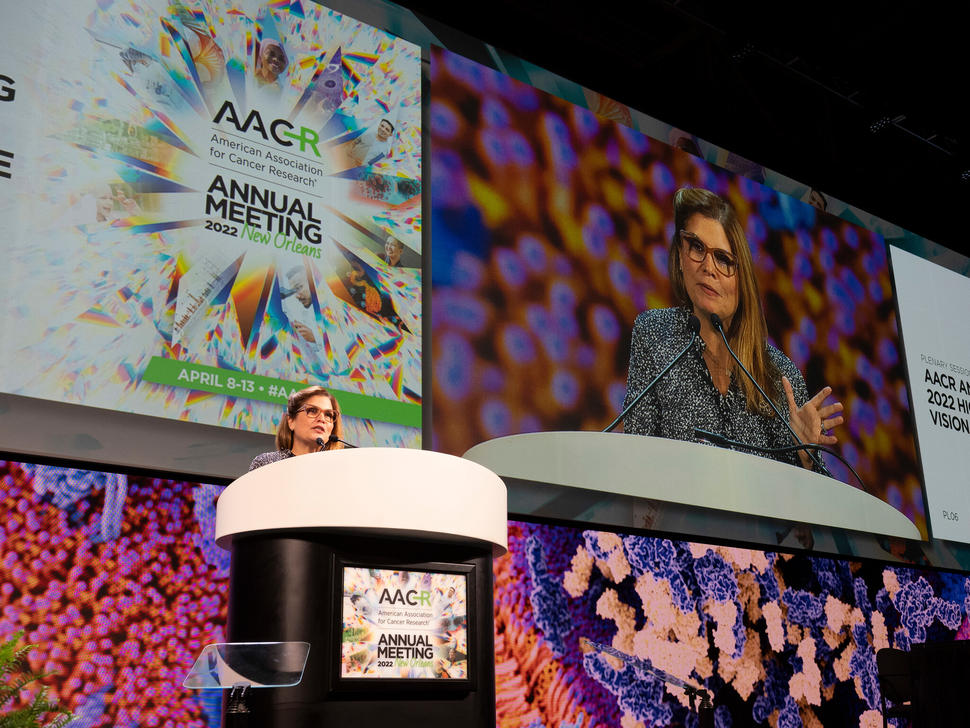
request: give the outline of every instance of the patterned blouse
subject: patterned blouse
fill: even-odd
[[[294,457],[293,451],[287,449],[279,451],[271,451],[255,456],[249,468],[249,472],[260,467]]]
[[[794,444],[791,435],[766,404],[762,407],[769,414],[755,413],[748,410],[743,392],[732,374],[727,392],[722,395],[714,384],[703,356],[705,344],[699,336],[693,348],[672,368],[625,418],[624,432],[697,442],[693,429],[698,428],[738,441],[764,447],[780,447]],[[688,344],[690,337],[688,322],[691,312],[684,308],[650,310],[639,314],[634,325],[625,406]],[[797,406],[801,406],[809,399],[803,376],[791,360],[776,348],[766,343],[769,358],[778,372],[777,391],[784,392],[780,376],[787,376],[792,385]],[[750,452],[800,466],[797,453],[769,454]],[[775,402],[786,421],[789,417],[787,401]]]

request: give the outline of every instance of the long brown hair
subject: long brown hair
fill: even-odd
[[[328,390],[321,386],[315,385],[293,393],[289,398],[287,406],[281,418],[277,429],[276,438],[277,451],[291,450],[293,445],[293,432],[289,425],[288,418],[294,418],[298,416],[300,408],[311,398],[318,395],[328,397],[334,410],[337,414],[331,434],[343,440],[342,417],[338,401]],[[344,445],[339,442],[327,442],[323,449],[328,450],[342,449]]]
[[[738,266],[738,306],[724,334],[740,360],[773,400],[780,401],[777,368],[766,355],[767,327],[749,244],[735,210],[729,202],[709,190],[697,188],[682,188],[676,192],[674,200],[675,228],[668,255],[668,269],[673,295],[680,305],[693,308],[687,292],[681,265],[681,244],[679,231],[685,228],[690,216],[697,214],[722,224]],[[745,397],[748,411],[771,414],[771,409],[761,402],[761,396],[754,386],[732,360],[731,369]]]

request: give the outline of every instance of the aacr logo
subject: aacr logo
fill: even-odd
[[[386,587],[382,592],[379,601],[380,603],[405,604],[412,606],[423,604],[430,607],[431,603],[430,595],[430,591],[422,591],[410,590],[405,593],[398,589],[391,593]]]
[[[264,140],[268,141],[272,140],[284,147],[293,146],[294,142],[299,142],[299,151],[304,154],[308,147],[317,158],[321,156],[317,148],[319,133],[307,127],[300,127],[298,132],[292,131],[295,127],[286,119],[277,118],[270,123],[268,132],[258,110],[252,110],[241,123],[231,101],[226,100],[214,118],[213,123],[218,124],[224,121],[231,124],[240,132],[245,133],[251,130],[260,134]]]

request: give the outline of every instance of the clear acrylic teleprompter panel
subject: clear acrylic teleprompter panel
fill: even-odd
[[[183,682],[183,687],[191,689],[228,689],[242,685],[255,688],[278,687],[287,687],[300,684],[310,648],[308,642],[256,642],[252,643],[218,643],[206,645]]]

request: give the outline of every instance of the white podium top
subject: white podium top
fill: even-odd
[[[507,551],[507,488],[498,476],[476,463],[446,454],[401,448],[358,448],[316,453],[290,458],[249,472],[232,482],[218,499],[216,519],[216,542],[228,550],[234,536],[262,531],[336,529],[362,534],[428,538],[452,542],[489,543],[496,556]]]
[[[861,490],[817,473],[770,459],[697,443],[637,435],[593,432],[550,432],[516,435],[494,439],[472,447],[463,457],[481,464],[504,477],[586,489],[785,520],[920,540],[919,530],[908,518],[885,502]]]

